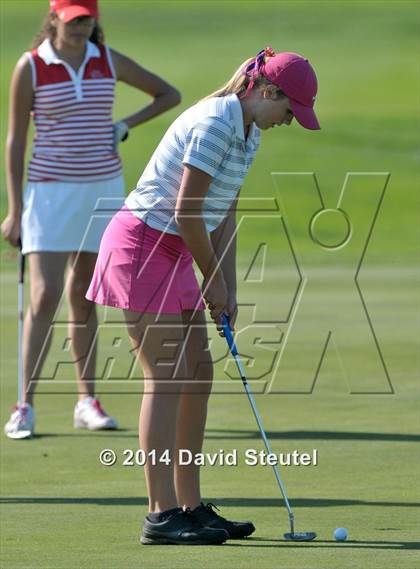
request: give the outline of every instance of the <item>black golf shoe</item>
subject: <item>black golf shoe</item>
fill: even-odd
[[[180,508],[172,510],[172,513],[161,521],[156,522],[152,521],[146,516],[144,521],[143,530],[140,539],[141,543],[147,545],[163,545],[167,544],[182,545],[211,545],[222,544],[229,537],[228,532],[223,529],[210,528],[201,523],[197,517],[193,514],[188,507],[185,511]]]
[[[219,509],[212,503],[205,504],[201,503],[198,507],[193,510],[193,513],[203,525],[205,525],[211,528],[220,529],[224,529],[228,534],[230,539],[239,539],[247,537],[255,531],[255,526],[250,522],[236,522],[227,520],[216,513],[213,508]]]

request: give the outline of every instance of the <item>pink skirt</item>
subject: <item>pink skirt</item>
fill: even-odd
[[[149,226],[137,217],[124,205],[114,216],[108,225],[103,235],[93,277],[86,295],[87,299],[99,304],[140,312],[146,312],[160,314],[176,314],[186,310],[205,310],[205,305],[193,267],[193,256],[180,236],[163,232]]]

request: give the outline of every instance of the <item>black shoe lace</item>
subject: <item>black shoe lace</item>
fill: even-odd
[[[214,516],[216,516],[222,520],[224,521],[228,521],[213,510],[213,508],[217,510],[218,511],[220,511],[220,509],[213,503],[210,502],[206,504],[205,507],[208,511],[210,513]]]
[[[197,529],[202,527],[202,525],[198,518],[192,511],[188,506],[184,511],[184,516],[185,514],[188,518],[188,519],[192,526],[192,528]]]

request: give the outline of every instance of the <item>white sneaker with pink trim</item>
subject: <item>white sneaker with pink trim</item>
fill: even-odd
[[[91,430],[113,430],[118,428],[118,424],[116,420],[105,412],[101,406],[99,400],[90,396],[76,404],[74,412],[74,428],[83,428]]]
[[[16,404],[12,411],[10,418],[4,427],[4,431],[7,436],[12,439],[25,439],[32,438],[34,432],[35,422],[35,412],[32,406],[27,403],[20,405]]]

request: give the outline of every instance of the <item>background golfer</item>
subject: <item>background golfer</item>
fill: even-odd
[[[105,225],[97,224],[85,233],[98,198],[124,197],[124,186],[120,160],[117,150],[118,142],[126,137],[129,129],[163,112],[179,102],[179,93],[164,81],[104,44],[103,33],[98,23],[97,0],[51,0],[49,13],[42,29],[35,39],[32,51],[25,53],[17,63],[11,83],[9,127],[6,153],[9,212],[2,225],[2,234],[12,245],[17,246],[21,237],[23,254],[28,255],[30,279],[30,305],[25,319],[23,349],[24,393],[23,404],[14,409],[5,429],[9,437],[21,429],[31,435],[34,429],[33,401],[36,378],[40,372],[51,341],[50,326],[62,294],[65,268],[69,259],[70,267],[66,289],[69,303],[69,334],[76,366],[79,400],[74,412],[74,426],[91,429],[116,428],[116,421],[107,415],[94,395],[95,356],[86,361],[87,346],[91,346],[97,325],[96,311],[93,304],[85,299]],[[114,125],[112,121],[115,82],[119,80],[153,96],[153,103]],[[28,169],[28,182],[22,199],[22,188],[26,139],[31,114],[36,128],[32,155]]]
[[[147,453],[154,450],[158,458],[168,449],[171,463],[146,464],[145,469],[149,500],[149,513],[145,519],[141,541],[146,544],[178,543],[182,544],[221,543],[228,538],[240,538],[250,535],[255,529],[251,522],[231,522],[217,515],[212,506],[201,501],[198,465],[176,465],[177,448],[186,448],[197,454],[202,448],[208,400],[212,384],[213,370],[206,329],[204,296],[213,319],[221,331],[221,313],[226,312],[234,325],[237,312],[235,258],[235,209],[241,185],[258,149],[260,129],[291,123],[293,116],[307,129],[320,128],[313,109],[317,88],[316,76],[307,58],[288,52],[276,54],[268,48],[243,64],[225,86],[183,113],[168,129],[123,208],[113,217],[104,234],[93,278],[86,297],[98,303],[123,308],[130,337],[144,370],[145,388],[140,415],[140,446]],[[204,278],[201,293],[192,265],[194,259]],[[174,345],[183,346],[175,365],[167,365],[174,353]]]

